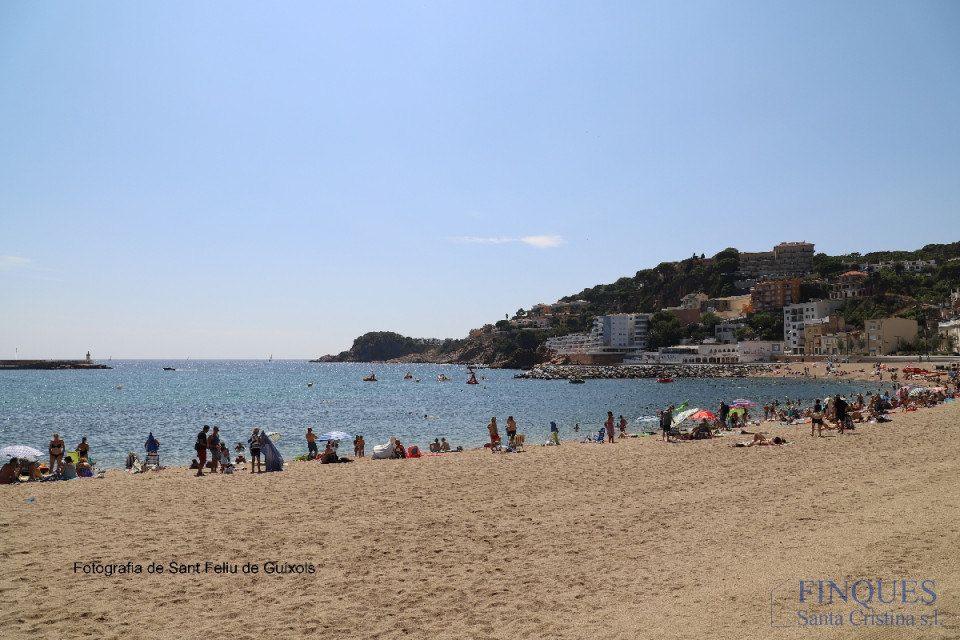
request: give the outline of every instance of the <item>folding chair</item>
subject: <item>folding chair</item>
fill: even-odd
[[[146,454],[145,461],[143,465],[143,469],[144,471],[152,468],[154,470],[160,470],[159,456],[159,452],[151,452]]]

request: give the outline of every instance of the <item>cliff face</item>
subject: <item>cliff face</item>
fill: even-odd
[[[444,344],[425,348],[422,344],[406,353],[398,354],[376,353],[358,346],[356,340],[353,348],[336,355],[326,355],[310,362],[381,362],[404,363],[481,364],[496,368],[525,368],[548,361],[550,355],[544,350],[514,349],[506,352],[493,336],[481,336],[460,341],[449,341]]]

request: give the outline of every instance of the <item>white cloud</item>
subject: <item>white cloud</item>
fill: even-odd
[[[451,239],[455,242],[473,244],[498,244],[519,242],[539,248],[552,248],[564,243],[562,236],[556,235],[542,235],[540,236],[527,236],[522,238],[500,237],[456,237]]]
[[[521,239],[522,242],[538,248],[550,248],[558,246],[564,242],[564,239],[558,235],[551,235],[547,236],[528,236]]]
[[[0,256],[0,268],[15,268],[23,266],[29,263],[29,259],[16,256]]]

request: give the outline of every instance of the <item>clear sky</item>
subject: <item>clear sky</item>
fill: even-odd
[[[781,241],[808,241],[827,254],[905,249],[960,240],[960,3],[951,1],[673,2],[518,1],[258,2],[201,0],[49,2],[0,2],[0,358],[166,358],[310,358],[347,349],[365,331],[387,330],[415,337],[464,338],[471,328],[692,253],[769,250]]]

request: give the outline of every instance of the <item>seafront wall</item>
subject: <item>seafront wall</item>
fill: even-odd
[[[661,364],[615,365],[538,365],[513,377],[518,378],[548,380],[577,378],[586,379],[676,378],[714,378],[745,377],[762,375],[772,371],[779,365],[768,363],[752,363],[748,364],[675,364],[671,365]]]

